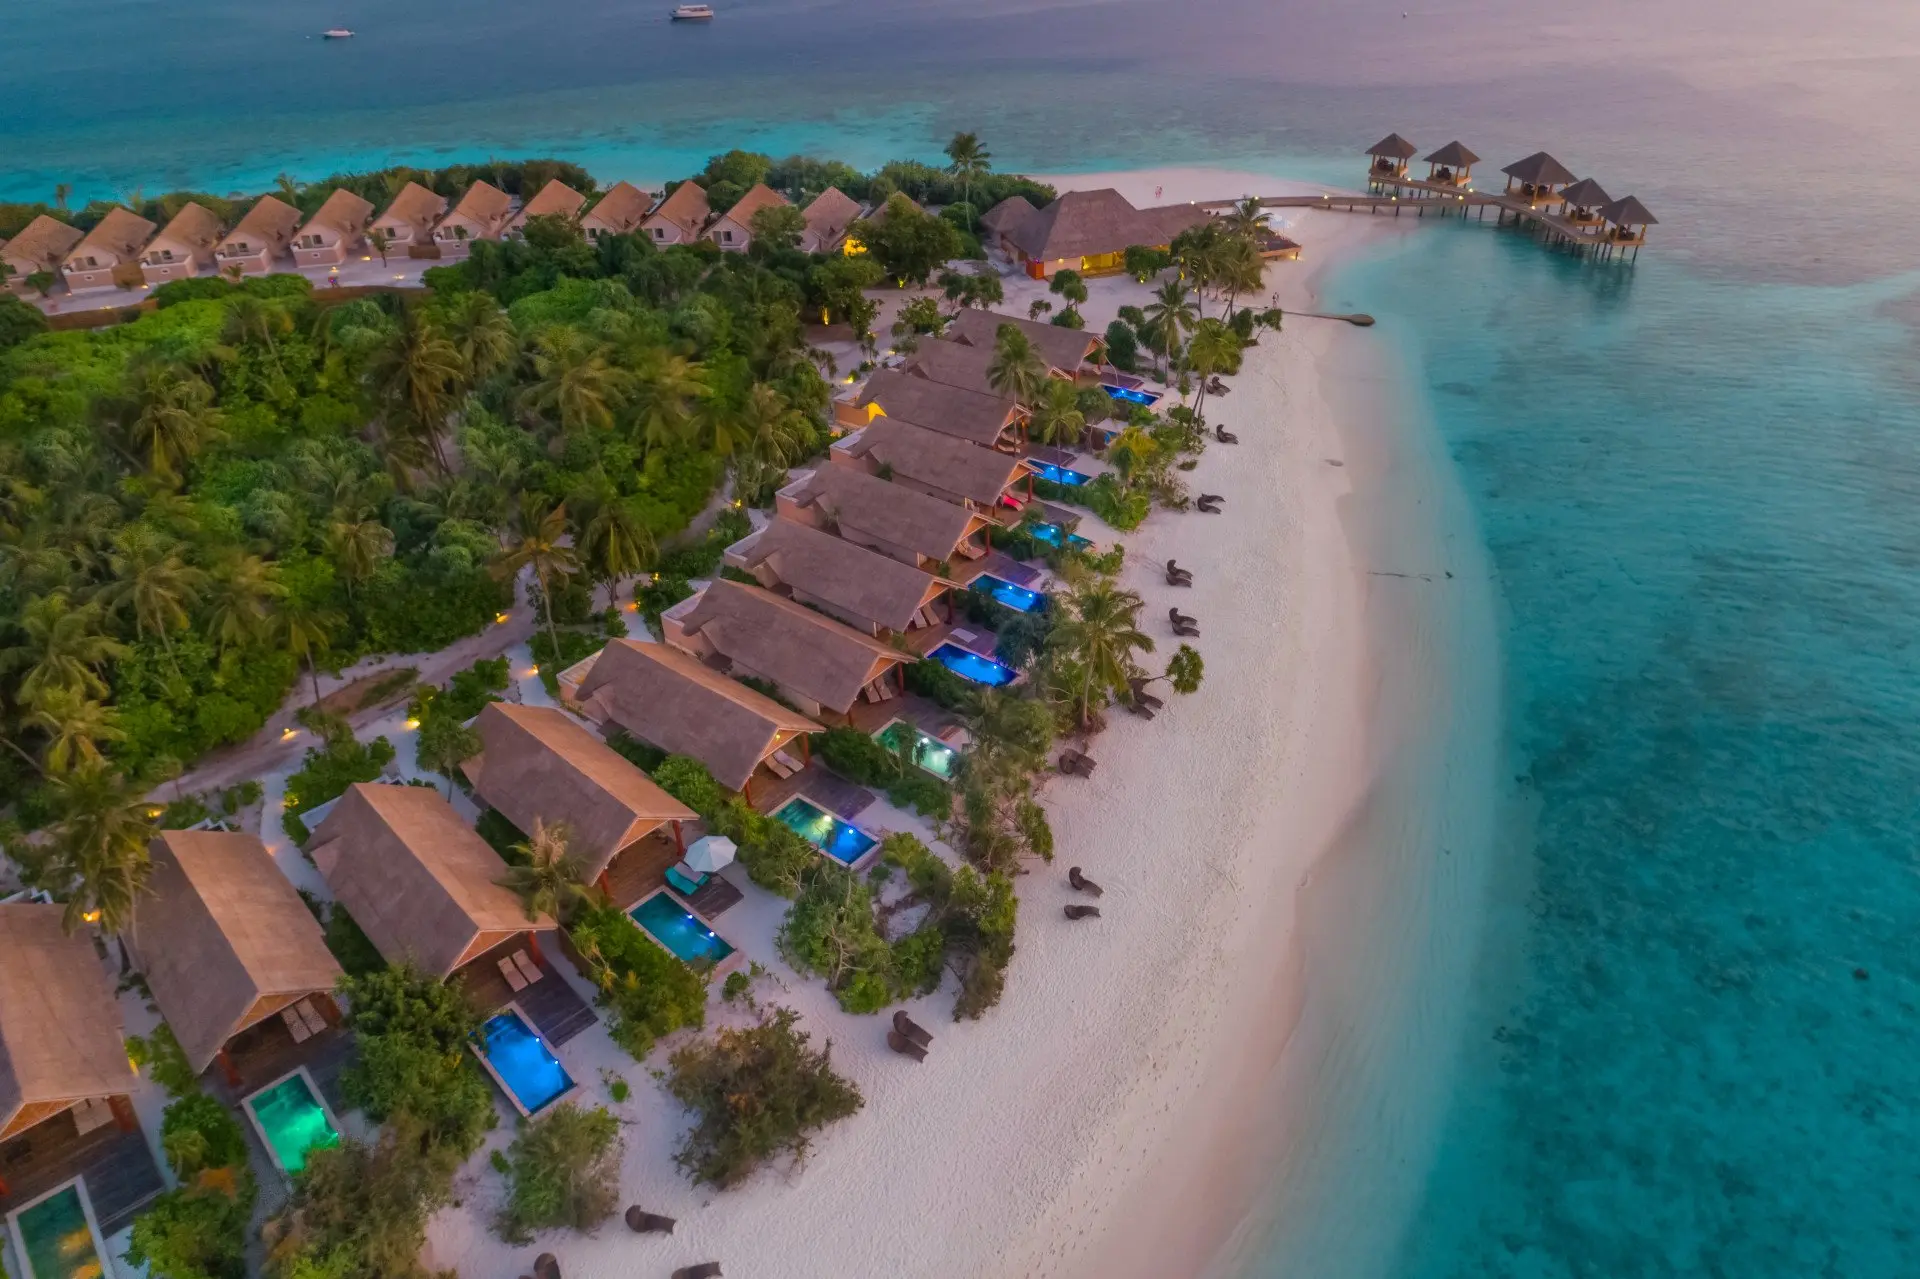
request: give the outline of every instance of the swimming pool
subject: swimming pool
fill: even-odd
[[[1035,538],[1050,545],[1059,546],[1063,544],[1084,548],[1093,544],[1089,539],[1067,532],[1058,525],[1039,521],[1031,526],[1032,533]]]
[[[1003,686],[1012,682],[1016,675],[1015,671],[997,662],[970,652],[952,644],[942,644],[930,654],[931,658],[970,681],[992,686]]]
[[[244,1107],[277,1166],[288,1175],[302,1171],[308,1151],[335,1145],[341,1140],[338,1128],[304,1067],[245,1099]]]
[[[1102,388],[1110,398],[1151,407],[1161,398],[1161,394],[1137,389],[1125,388],[1103,383]]]
[[[99,1234],[81,1181],[76,1178],[14,1213],[11,1220],[16,1252],[25,1261],[26,1279],[98,1279],[105,1273],[106,1246]]]
[[[874,837],[827,812],[803,797],[796,796],[774,813],[776,818],[834,860],[850,866],[856,863],[878,843]]]
[[[1063,486],[1081,486],[1091,482],[1093,476],[1051,463],[1039,462],[1028,459],[1039,477]]]
[[[891,751],[898,753],[904,737],[911,734],[914,740],[913,753],[914,763],[921,768],[945,780],[951,780],[958,754],[955,749],[923,732],[912,728],[905,721],[895,720],[876,734],[876,738]]]
[[[984,575],[975,582],[974,589],[981,589],[983,585],[987,594],[996,601],[1007,607],[1023,612],[1031,612],[1043,608],[1046,598],[1044,594],[1027,589],[990,575]]]
[[[667,891],[661,890],[645,899],[629,912],[630,919],[643,931],[682,961],[696,967],[712,967],[733,953],[735,948],[722,939]]]
[[[511,1007],[487,1020],[476,1034],[472,1047],[485,1067],[524,1116],[534,1114],[573,1088],[575,1082],[516,1007]]]

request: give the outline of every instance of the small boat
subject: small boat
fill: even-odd
[[[708,22],[714,18],[714,12],[710,4],[682,4],[673,9],[670,14],[670,21]]]
[[[328,40],[348,39],[353,37],[355,33],[351,29],[339,28],[332,28],[322,33],[322,38]]]

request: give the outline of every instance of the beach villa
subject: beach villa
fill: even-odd
[[[902,486],[972,510],[998,521],[1008,512],[1015,516],[1031,498],[1032,465],[1024,459],[883,415],[871,424],[835,442],[829,451],[830,464],[862,469]]]
[[[581,232],[589,243],[597,242],[602,236],[631,234],[641,226],[652,203],[651,196],[625,181],[620,181],[606,191],[580,219]]]
[[[1053,375],[1075,382],[1098,378],[1104,349],[1104,337],[1095,333],[974,308],[963,308],[948,327],[944,340],[985,350],[990,358],[996,346],[999,328],[1009,324],[1026,335]],[[937,344],[924,342],[922,350]]]
[[[302,1058],[327,1046],[344,1055],[332,992],[344,974],[325,942],[320,925],[260,839],[250,834],[204,830],[164,830],[150,845],[152,872],[148,893],[139,899],[127,938],[130,953],[193,1070],[199,1074],[217,1063],[221,1080],[233,1091],[267,1084],[300,1065]]]
[[[897,370],[882,370],[873,373],[855,399],[835,401],[836,423],[852,428],[862,427],[883,416],[933,430],[982,447],[1011,453],[1021,450],[1026,444],[1027,413],[1014,399],[990,392],[947,384]]]
[[[575,221],[588,198],[557,179],[552,179],[508,221],[505,234],[511,238],[524,238],[524,230],[527,220],[534,217],[553,217]]]
[[[794,520],[777,518],[727,549],[724,563],[754,576],[767,589],[822,611],[876,638],[885,639],[953,619],[949,595],[954,582]]]
[[[995,359],[992,346],[978,347],[944,339],[928,340],[922,339],[913,353],[899,366],[898,371],[910,376],[987,395],[998,395],[990,381],[990,367]]]
[[[848,230],[861,215],[861,205],[835,187],[829,187],[808,203],[802,211],[806,226],[798,245],[801,251],[811,254],[821,254],[841,251],[846,247]]]
[[[142,281],[138,271],[140,255],[156,228],[154,223],[124,208],[114,207],[67,255],[61,268],[69,290],[75,294],[119,288],[138,287]]]
[[[792,774],[808,760],[808,734],[825,731],[820,723],[711,668],[698,658],[669,645],[620,639],[612,640],[594,660],[579,689],[579,709],[597,723],[611,725],[660,750],[699,760],[722,786],[750,797],[755,775],[764,771],[770,780]]]
[[[375,205],[345,188],[335,189],[300,229],[294,242],[293,253],[296,265],[303,267],[333,267],[344,263],[350,255],[361,255],[366,247],[365,232],[374,219]]]
[[[1180,232],[1204,223],[1209,215],[1190,204],[1137,209],[1113,188],[1066,192],[1044,208],[1035,211],[1022,197],[1011,197],[988,212],[992,238],[1034,279],[1046,279],[1067,268],[1087,276],[1123,271],[1125,249],[1136,246],[1165,249]]]
[[[981,216],[979,225],[983,247],[1011,258],[1017,257],[1018,250],[1008,238],[1009,231],[1021,224],[1037,211],[1025,197],[1016,195],[1002,200]]]
[[[501,238],[513,213],[512,201],[505,193],[483,181],[476,181],[434,228],[433,238],[443,255],[464,256],[469,252],[471,243],[478,240],[497,240]]]
[[[84,232],[44,214],[35,217],[17,236],[0,246],[0,262],[6,266],[4,285],[16,291],[25,291],[29,277],[42,272],[58,277],[60,265],[71,249],[83,239]]]
[[[385,248],[379,252],[383,259],[390,253],[413,255],[415,249],[426,251],[432,243],[433,229],[446,212],[447,198],[410,180],[375,220],[372,230],[385,240]]]
[[[913,656],[797,602],[757,587],[721,577],[662,615],[663,641],[737,677],[766,680],[808,717],[847,716],[856,701],[883,702],[900,692],[898,670]]]
[[[86,930],[70,934],[63,928],[63,906],[23,903],[0,904],[0,1220],[10,1217],[31,1252],[37,1242],[26,1209],[56,1192],[73,1198],[66,1229],[80,1237],[59,1242],[78,1255],[86,1250],[88,1229],[103,1274],[107,1256],[103,1239],[127,1225],[136,1211],[165,1189],[161,1175],[129,1099],[139,1082],[129,1058],[113,981]]]
[[[705,190],[693,181],[684,181],[674,188],[641,224],[648,238],[658,246],[692,243],[698,239],[711,214]]]
[[[939,572],[950,562],[986,556],[988,519],[974,510],[874,476],[865,467],[827,464],[789,483],[775,495],[777,516],[838,534],[841,538],[917,568]]]
[[[715,220],[704,236],[726,251],[745,252],[750,246],[753,237],[751,222],[753,215],[761,209],[789,205],[786,198],[762,183],[756,183],[732,208]]]
[[[147,284],[156,286],[174,280],[192,277],[213,266],[215,249],[227,231],[217,215],[198,203],[189,202],[176,213],[147,245],[141,259],[142,276]]]
[[[301,221],[300,211],[269,194],[258,201],[216,248],[216,262],[222,276],[268,274],[288,251]]]
[[[523,832],[531,833],[536,822],[567,825],[571,852],[581,860],[582,878],[611,893],[613,879],[627,880],[615,868],[630,858],[654,863],[649,887],[658,887],[661,869],[680,860],[685,848],[682,823],[697,820],[697,814],[656,785],[645,773],[562,710],[495,702],[486,706],[475,721],[483,749],[461,765],[478,798]]]

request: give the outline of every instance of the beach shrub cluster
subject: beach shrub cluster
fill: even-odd
[[[562,1227],[590,1231],[612,1215],[619,1201],[620,1156],[623,1146],[619,1123],[605,1108],[584,1109],[571,1102],[563,1102],[523,1123],[507,1153],[508,1198],[495,1218],[495,1229],[508,1243],[528,1243],[537,1229]]]
[[[922,659],[905,666],[904,680],[909,691],[928,698],[946,709],[956,709],[965,705],[970,695],[971,686],[959,675],[940,663],[929,659]]]
[[[161,1133],[162,1148],[176,1176],[183,1182],[190,1181],[205,1170],[243,1166],[246,1161],[246,1140],[238,1121],[218,1100],[204,1093],[195,1092],[180,1097],[169,1104],[163,1113]]]
[[[683,1028],[704,1026],[708,975],[683,963],[647,938],[623,912],[609,905],[594,905],[581,909],[569,925],[568,938],[588,978],[598,986],[600,1002],[613,1015],[609,1034],[637,1060],[644,1060],[659,1038]]]
[[[397,965],[343,980],[340,988],[348,1006],[346,1025],[353,1031],[359,1058],[342,1074],[342,1089],[349,1101],[379,1123],[404,1114],[416,1122],[424,1138],[464,1160],[495,1121],[490,1091],[466,1048],[479,1020],[461,990],[407,965]]]
[[[147,1036],[130,1035],[126,1037],[129,1059],[137,1069],[146,1069],[153,1082],[161,1086],[170,1098],[177,1099],[196,1095],[199,1089],[198,1078],[170,1026],[163,1021]]]

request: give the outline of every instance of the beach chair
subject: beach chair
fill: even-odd
[[[644,1211],[637,1205],[627,1207],[623,1218],[630,1230],[636,1233],[672,1233],[677,1221],[673,1218]]]
[[[319,1034],[327,1029],[327,1023],[310,998],[299,1000],[293,1007],[311,1034]]]
[[[1234,445],[1239,443],[1237,435],[1228,431],[1222,426],[1216,426],[1215,436],[1218,441],[1225,444]]]
[[[672,1279],[719,1279],[722,1275],[720,1264],[716,1262],[709,1262],[674,1270]]]
[[[1154,711],[1138,701],[1130,701],[1125,704],[1127,711],[1136,716],[1151,721],[1156,716]]]
[[[295,1044],[303,1043],[312,1036],[313,1032],[306,1024],[304,1019],[293,1006],[289,1005],[280,1014]]]
[[[805,765],[794,758],[783,749],[774,752],[774,756],[788,771],[789,776],[802,771]]]
[[[503,956],[497,962],[497,968],[508,985],[510,990],[517,993],[525,989],[528,983],[510,957]]]
[[[545,974],[525,950],[513,952],[510,958],[529,986],[541,980]]]
[[[923,1062],[927,1055],[927,1049],[897,1030],[889,1029],[886,1035],[886,1041],[890,1049],[900,1055],[906,1056],[917,1062]]]
[[[692,871],[683,861],[668,868],[665,875],[668,884],[683,896],[690,896],[703,888],[710,877],[708,873],[699,873]]]
[[[895,1030],[922,1048],[928,1047],[934,1038],[930,1033],[913,1021],[903,1008],[894,1012],[892,1023]]]
[[[1094,897],[1102,896],[1102,890],[1098,884],[1084,876],[1078,866],[1069,868],[1068,877],[1070,886],[1079,891]]]
[[[1064,914],[1067,919],[1073,921],[1100,917],[1100,910],[1093,906],[1073,904],[1064,907]]]

